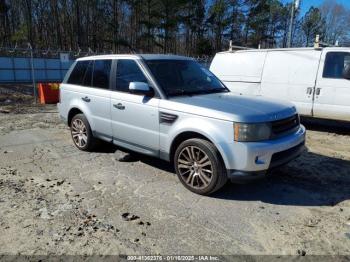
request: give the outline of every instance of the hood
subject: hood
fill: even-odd
[[[228,121],[252,123],[261,122],[268,122],[283,119],[293,115],[297,113],[295,106],[289,102],[256,96],[242,96],[231,93],[217,93],[213,94],[175,97],[160,103],[161,108],[165,109],[204,116]]]

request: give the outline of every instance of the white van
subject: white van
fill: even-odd
[[[288,100],[294,103],[301,115],[338,120],[350,121],[350,48],[330,47],[325,48],[306,48],[284,49],[264,49],[237,51],[235,52],[230,51],[217,53],[211,64],[210,69],[232,92],[245,95],[259,95]]]

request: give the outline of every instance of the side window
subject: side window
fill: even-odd
[[[350,65],[350,53],[344,52],[328,52],[326,56],[324,69],[323,73],[323,77],[326,78],[331,78],[342,79],[343,77],[343,71],[345,67]]]
[[[94,63],[93,71],[92,84],[93,87],[105,89],[109,89],[110,72],[111,68],[111,61],[113,60],[95,60]]]
[[[125,59],[121,59],[117,61],[116,84],[116,90],[118,91],[125,92],[129,92],[129,83],[132,82],[143,82],[148,83],[147,79],[137,64],[134,60]]]
[[[84,78],[86,70],[90,62],[91,61],[78,61],[75,66],[71,73],[67,82],[68,84],[83,85]]]
[[[91,87],[92,82],[92,78],[93,68],[94,61],[90,61],[85,72],[85,73],[83,80],[83,84],[81,84],[87,87]]]

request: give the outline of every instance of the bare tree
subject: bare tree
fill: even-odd
[[[335,1],[331,0],[325,0],[325,2],[321,5],[320,10],[325,21],[325,27],[324,38],[323,40],[331,44],[335,44],[337,40],[338,41],[342,41],[349,35],[350,19],[350,11],[343,6],[344,5],[339,4]]]

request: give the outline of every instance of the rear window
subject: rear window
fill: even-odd
[[[75,66],[71,73],[67,82],[69,84],[79,85],[89,87],[101,88],[105,89],[109,89],[110,76],[111,64],[112,60],[86,60],[82,61],[78,61]]]
[[[92,82],[92,77],[94,61],[90,61],[85,72],[82,85],[89,87],[91,86]]]
[[[71,73],[67,82],[67,83],[72,84],[79,85],[83,85],[85,74],[90,63],[90,61],[78,61],[75,66]]]
[[[111,66],[111,61],[113,60],[95,60],[94,64],[92,86],[98,88],[109,89],[110,74]]]

